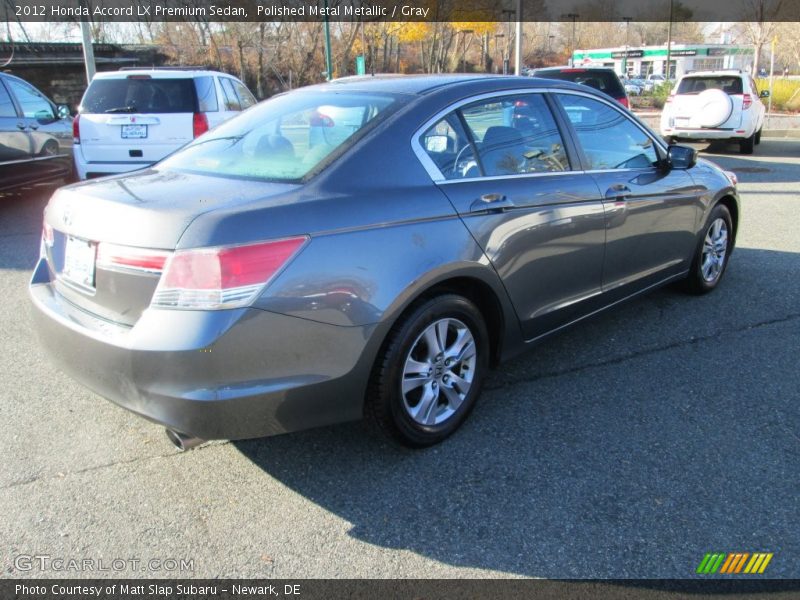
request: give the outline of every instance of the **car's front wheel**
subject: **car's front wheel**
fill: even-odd
[[[488,368],[489,338],[484,319],[475,305],[464,297],[453,294],[444,294],[419,303],[393,328],[373,371],[366,406],[367,416],[389,437],[406,446],[420,448],[439,443],[450,435],[463,423],[475,404]]]
[[[689,275],[686,282],[689,291],[698,294],[708,293],[718,285],[726,269],[733,246],[733,232],[731,214],[725,205],[719,204],[711,212],[702,234],[701,242],[696,250]]]

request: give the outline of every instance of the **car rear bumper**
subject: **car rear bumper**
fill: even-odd
[[[374,327],[341,327],[255,309],[209,311],[147,310],[133,327],[123,327],[98,318],[75,307],[58,295],[51,284],[46,262],[41,259],[30,284],[35,326],[43,346],[66,373],[107,399],[154,422],[201,439],[239,439],[265,436],[361,418],[369,367],[358,366],[371,363],[364,351]]]
[[[106,162],[89,162],[84,160],[79,146],[74,149],[74,161],[76,174],[79,180],[84,180],[96,177],[119,174],[147,168],[157,161]]]

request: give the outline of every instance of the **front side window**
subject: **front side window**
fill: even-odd
[[[24,117],[35,119],[42,121],[51,121],[55,120],[55,115],[52,106],[48,100],[32,87],[24,83],[10,79],[8,82],[12,91],[15,95],[22,109]]]
[[[582,96],[566,94],[556,94],[572,124],[587,161],[586,170],[646,168],[656,166],[659,161],[659,156],[652,138],[621,112],[600,101]]]
[[[160,168],[190,171],[205,174],[291,182],[300,181],[309,173],[353,144],[369,128],[396,110],[402,102],[399,96],[387,94],[312,92],[295,92],[275,97],[228,121],[183,148],[159,164]]]
[[[256,99],[250,92],[241,82],[233,80],[232,82],[237,94],[240,104],[242,110],[246,109],[255,104],[256,104]]]

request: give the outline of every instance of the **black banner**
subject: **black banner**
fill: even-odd
[[[521,19],[517,14],[517,0],[5,0],[0,5],[7,22],[63,21],[72,20],[119,22],[146,21],[153,22],[199,20],[212,22],[341,21],[499,22],[506,21],[551,22],[560,21],[591,22],[628,20],[633,21],[726,21],[800,21],[800,0],[760,0],[756,2],[731,2],[727,0],[616,0],[611,4],[605,0],[521,0]]]
[[[109,600],[237,600],[243,598],[294,600],[490,600],[534,598],[544,600],[557,600],[573,598],[590,598],[594,600],[656,600],[702,594],[707,598],[750,598],[765,594],[772,600],[796,599],[800,590],[800,580],[759,580],[731,578],[714,580],[484,580],[116,580],[0,580],[0,597],[4,600]]]

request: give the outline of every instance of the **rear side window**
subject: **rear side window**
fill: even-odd
[[[729,95],[743,94],[743,87],[741,77],[737,76],[715,76],[711,77],[686,77],[682,79],[677,91],[678,94],[698,94],[708,89],[718,89],[723,91]]]
[[[198,110],[201,112],[214,112],[218,111],[218,104],[216,91],[212,77],[198,77],[194,79],[198,102]]]
[[[194,83],[191,78],[153,78],[146,76],[131,75],[125,78],[113,79],[96,79],[92,81],[82,101],[81,112],[97,114],[103,113],[196,113],[197,99]]]
[[[624,90],[616,74],[609,70],[573,69],[562,70],[542,71],[535,72],[536,77],[569,81],[585,85],[601,91],[614,98],[620,98],[625,96]]]
[[[220,78],[221,87],[222,87],[225,100],[225,111],[240,111],[242,107],[237,96],[235,91],[229,78]]]
[[[232,80],[232,82],[240,102],[241,109],[243,110],[248,108],[256,103],[256,99],[250,92],[242,83],[238,81]]]
[[[2,82],[0,80],[0,117],[17,117],[17,113],[10,96],[6,90]]]

